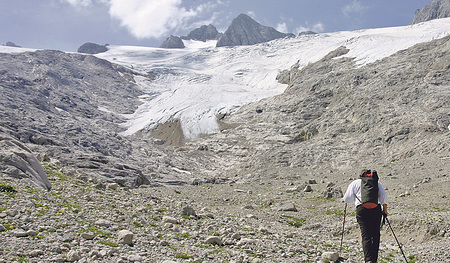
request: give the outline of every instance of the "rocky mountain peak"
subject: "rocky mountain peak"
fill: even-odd
[[[184,48],[185,46],[181,38],[180,37],[171,35],[171,36],[166,39],[161,45],[160,48]]]
[[[416,10],[414,17],[411,23],[411,24],[415,24],[435,19],[450,17],[450,0],[434,0],[424,7],[424,8]]]
[[[212,40],[217,39],[220,34],[217,30],[216,27],[210,24],[209,26],[204,25],[191,31],[186,37],[182,37],[183,39],[194,40],[202,41],[204,42],[208,40]]]
[[[249,16],[245,14],[241,14],[233,20],[231,24],[224,34],[219,40],[216,47],[231,46],[250,45],[267,42],[275,39],[282,38],[286,37],[288,35],[278,31],[271,27],[264,26],[260,24]]]

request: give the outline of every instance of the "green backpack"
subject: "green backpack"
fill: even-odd
[[[373,171],[369,170],[365,170],[360,176],[361,182],[361,198],[360,202],[361,202],[363,207],[370,209],[372,209],[378,206],[378,175],[376,171],[374,169]]]

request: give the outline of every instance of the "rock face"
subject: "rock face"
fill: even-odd
[[[448,65],[450,50],[450,36],[430,43],[421,44],[374,63],[358,68],[351,58],[337,58],[349,51],[345,47],[339,48],[321,60],[301,69],[295,66],[282,78],[289,86],[283,94],[244,106],[236,113],[223,119],[226,124],[239,126],[224,133],[206,138],[196,146],[206,145],[208,150],[216,153],[226,160],[223,165],[231,164],[229,172],[233,174],[251,175],[257,178],[260,174],[278,176],[296,169],[326,167],[339,170],[416,156],[420,156],[432,153],[446,155],[450,146],[448,104],[450,100],[448,70]]]
[[[101,59],[88,55],[55,51],[38,51],[29,53],[11,54],[0,54],[0,109],[1,115],[0,132],[22,143],[41,161],[62,163],[66,171],[78,172],[131,187],[135,187],[143,184],[168,182],[175,184],[189,181],[192,176],[174,170],[175,166],[184,171],[187,163],[177,157],[164,154],[165,149],[154,144],[152,139],[136,139],[132,137],[122,137],[119,133],[125,129],[119,125],[127,120],[123,115],[133,113],[140,104],[139,97],[142,93],[133,78],[140,74]],[[2,158],[1,166],[13,167]],[[188,169],[195,169],[195,161],[193,160]],[[14,174],[24,171],[18,168]],[[25,172],[29,178],[35,176]]]
[[[229,46],[250,45],[267,42],[275,39],[282,38],[286,37],[288,35],[277,31],[274,28],[261,25],[249,16],[244,14],[242,14],[233,20],[231,24],[222,37],[218,40],[217,47]]]
[[[220,34],[214,26],[210,24],[209,26],[204,25],[199,28],[195,29],[189,33],[186,37],[181,37],[184,39],[195,40],[204,42],[208,40],[213,40],[217,39],[221,35]]]
[[[107,45],[101,45],[93,43],[88,42],[79,47],[77,51],[79,53],[91,54],[95,54],[102,53],[108,51]]]
[[[423,8],[421,9],[416,10],[414,17],[411,23],[411,24],[415,24],[435,19],[450,17],[450,1],[448,0],[433,0]]]
[[[181,38],[180,37],[171,35],[171,36],[164,41],[161,45],[160,48],[169,48],[169,49],[173,48],[175,49],[184,48],[185,46]]]
[[[0,133],[0,170],[4,173],[14,177],[29,179],[35,185],[47,190],[51,190],[51,185],[44,171],[36,157],[33,154],[24,144],[14,139],[7,135]]]

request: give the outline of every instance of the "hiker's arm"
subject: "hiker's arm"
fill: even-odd
[[[383,213],[387,215],[388,215],[387,206],[387,204],[383,204],[382,207],[383,205]]]

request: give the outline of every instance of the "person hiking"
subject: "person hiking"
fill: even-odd
[[[363,253],[364,251],[364,261],[370,263],[375,263],[377,262],[380,239],[380,227],[382,216],[387,216],[387,195],[385,190],[382,185],[378,180],[378,172],[365,169],[361,173],[360,178],[350,183],[344,195],[343,199],[345,203],[355,203],[356,209],[356,218],[361,230]]]

